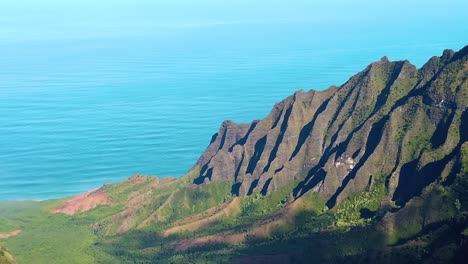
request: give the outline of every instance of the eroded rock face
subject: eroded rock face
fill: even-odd
[[[242,125],[229,121],[224,122],[205,152],[196,163],[200,168],[200,176],[194,180],[194,184],[206,184],[218,180],[232,183],[232,194],[240,196],[245,196],[257,191],[264,195],[293,182],[296,186],[292,195],[295,199],[310,191],[317,192],[328,201],[327,206],[332,207],[350,193],[361,191],[371,184],[386,184],[395,202],[403,204],[446,171],[446,165],[456,157],[462,143],[467,140],[461,136],[460,126],[466,121],[466,108],[468,104],[467,65],[467,47],[458,52],[445,51],[441,57],[433,57],[419,70],[407,61],[391,62],[385,57],[369,66],[339,87],[332,87],[323,91],[299,91],[277,104],[266,118]],[[407,190],[402,184],[412,184],[411,190]]]

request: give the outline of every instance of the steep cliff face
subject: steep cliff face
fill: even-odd
[[[468,250],[468,53],[468,46],[458,52],[446,50],[441,57],[433,57],[419,70],[407,61],[390,62],[385,56],[348,80],[345,84],[322,91],[299,91],[277,104],[266,118],[242,125],[229,121],[224,122],[195,166],[180,179],[150,177],[135,175],[119,183],[105,185],[101,188],[67,200],[50,201],[18,208],[10,204],[0,204],[0,218],[12,232],[6,233],[2,241],[19,261],[27,263],[64,262],[64,254],[72,261],[84,257],[104,263],[203,263],[209,260],[221,263],[375,263],[465,263]],[[62,248],[74,242],[76,246]]]
[[[316,192],[327,201],[327,206],[331,208],[350,194],[368,189],[376,185],[385,185],[392,200],[398,205],[403,205],[432,182],[448,180],[458,170],[452,166],[459,157],[461,145],[466,141],[465,128],[467,122],[468,90],[467,78],[468,74],[467,47],[456,53],[447,49],[441,57],[433,57],[419,70],[407,61],[391,62],[385,57],[369,66],[339,87],[332,87],[323,91],[299,91],[277,104],[266,118],[242,125],[229,121],[224,122],[205,152],[196,163],[200,168],[200,176],[194,180],[194,184],[208,184],[214,181],[223,181],[232,184],[232,194],[245,197],[256,191],[266,195],[285,185],[294,183],[296,187],[291,197],[295,199],[309,192]]]

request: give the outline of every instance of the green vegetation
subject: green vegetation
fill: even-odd
[[[13,252],[20,263],[126,263],[134,261],[148,262],[156,260],[166,262],[187,260],[203,262],[208,259],[231,259],[235,251],[245,249],[248,244],[243,244],[224,250],[208,244],[201,249],[176,253],[171,245],[171,241],[176,241],[178,237],[163,238],[160,234],[149,231],[144,232],[133,230],[121,235],[107,235],[97,232],[95,225],[100,219],[107,219],[122,210],[122,205],[110,206],[101,206],[89,211],[72,216],[61,214],[53,214],[48,211],[50,207],[63,204],[61,200],[56,201],[26,204],[4,203],[0,204],[1,211],[8,221],[2,222],[2,227],[6,230],[19,228],[24,231],[20,234],[0,242],[5,245]],[[224,218],[205,229],[181,235],[198,236],[216,232],[236,231],[243,232],[251,230],[255,221],[264,217],[286,206],[288,202],[288,195],[294,185],[292,184],[281,189],[269,196],[262,196],[257,193],[251,196],[241,199],[241,216],[230,218]],[[172,201],[183,201],[172,205],[162,214],[172,221],[150,225],[149,230],[154,229],[154,225],[159,225],[161,231],[163,226],[170,227],[173,221],[178,219],[204,211],[212,205],[220,204],[231,199],[226,184],[214,182],[204,188],[198,187],[186,189],[176,190],[174,194],[177,198]],[[311,196],[304,204],[300,221],[306,222],[306,226],[311,226],[312,220],[303,218],[318,215],[325,203],[315,196]],[[287,238],[284,236],[293,230],[285,229],[271,234],[270,241]],[[109,186],[112,190],[125,189],[121,186]],[[176,210],[177,206],[181,206],[182,210]]]
[[[16,262],[12,256],[6,250],[6,248],[2,247],[0,247],[0,264],[12,264],[16,263]]]
[[[221,218],[207,227],[173,236],[165,237],[160,233],[173,225],[174,221],[205,211],[211,207],[231,200],[228,185],[221,182],[213,182],[209,185],[178,189],[171,186],[164,187],[173,190],[174,200],[166,207],[162,214],[169,221],[161,222],[154,222],[142,230],[133,229],[125,233],[116,235],[101,233],[95,228],[95,224],[109,218],[111,224],[118,224],[113,216],[122,211],[125,205],[101,206],[89,211],[72,216],[49,213],[48,208],[64,203],[60,200],[47,202],[21,203],[0,203],[2,222],[2,230],[23,229],[22,234],[0,241],[0,245],[5,245],[20,263],[142,263],[155,262],[170,263],[178,262],[205,263],[209,261],[221,263],[244,257],[249,254],[286,255],[289,260],[307,257],[325,261],[338,260],[342,258],[355,258],[373,249],[376,253],[367,257],[377,260],[387,257],[397,258],[402,250],[380,251],[387,240],[389,244],[406,243],[403,239],[431,241],[442,235],[434,232],[429,236],[421,232],[425,229],[421,221],[425,217],[430,224],[430,219],[435,219],[436,223],[443,223],[456,211],[463,211],[463,200],[448,188],[433,188],[428,193],[425,206],[411,203],[407,206],[426,209],[423,215],[421,209],[408,209],[414,214],[405,216],[393,233],[386,235],[375,229],[376,217],[363,216],[363,210],[374,213],[378,210],[386,191],[384,182],[377,180],[368,189],[350,195],[333,210],[326,210],[325,201],[316,194],[310,193],[301,198],[302,204],[295,214],[295,225],[275,229],[265,238],[250,238],[238,244],[234,244],[227,247],[216,244],[208,244],[185,251],[175,251],[173,244],[183,238],[188,239],[226,232],[248,232],[254,229],[258,220],[266,219],[289,204],[289,196],[294,184],[282,188],[265,197],[256,192],[250,196],[241,199],[240,204],[241,215],[228,218]],[[427,250],[426,246],[411,247],[403,246],[406,255],[415,258]],[[437,208],[448,203],[452,204],[452,213],[442,212]],[[467,235],[466,227],[460,226],[458,235]],[[168,201],[168,196],[154,196],[157,201]],[[137,188],[126,195],[132,197],[141,190]],[[457,182],[461,183],[467,173],[460,173]],[[109,186],[112,190],[125,189],[120,186]],[[157,188],[152,191],[160,194],[166,192]],[[458,218],[461,223],[468,224],[464,218]],[[462,149],[466,159],[466,146]],[[466,162],[461,172],[466,172]],[[412,222],[404,222],[409,219],[416,219]],[[142,184],[141,189],[148,185]],[[459,200],[460,206],[456,205]]]
[[[380,204],[385,194],[385,187],[383,182],[379,182],[374,185],[370,190],[357,193],[349,195],[347,199],[338,205],[335,210],[335,216],[336,220],[335,225],[340,228],[348,228],[358,226],[363,226],[370,223],[372,221],[372,217],[366,215],[374,215],[379,208],[380,208]]]
[[[170,200],[171,202],[162,207],[161,216],[168,222],[172,222],[189,216],[193,214],[197,214],[214,206],[230,199],[230,185],[222,182],[215,181],[206,186],[192,186],[189,188],[183,188],[172,193]]]
[[[69,260],[69,263],[78,263],[78,259],[82,263],[92,263],[95,259],[85,253],[93,242],[93,237],[92,230],[82,223],[82,220],[71,218],[61,214],[55,215],[50,213],[45,209],[48,203],[41,203],[41,207],[37,207],[33,209],[28,209],[17,211],[14,219],[19,224],[14,228],[19,228],[23,230],[19,235],[11,237],[0,243],[7,243],[9,250],[15,257],[19,263],[59,263],[63,260]],[[7,205],[1,204],[1,209],[12,210],[15,205],[12,203]]]
[[[441,263],[466,261],[468,226],[468,144],[466,140],[466,97],[456,95],[466,94],[466,59],[451,60],[446,68],[428,69],[423,72],[406,62],[391,62],[384,60],[374,64],[339,88],[320,95],[324,109],[319,113],[308,112],[307,106],[318,97],[310,97],[299,103],[299,110],[292,101],[279,107],[291,106],[290,116],[273,132],[272,120],[262,121],[250,132],[268,143],[258,144],[249,138],[243,139],[246,127],[234,127],[223,139],[224,149],[216,141],[184,177],[161,179],[136,175],[119,183],[106,185],[94,193],[82,196],[83,204],[72,205],[65,199],[37,202],[0,202],[0,263],[28,263],[226,263],[239,262],[282,263],[312,262],[323,263],[409,263],[434,262]],[[231,193],[234,183],[250,184],[259,177],[269,180],[267,186],[251,186],[253,192],[245,197],[236,197]],[[81,212],[71,215],[52,213],[54,208],[72,206],[68,212]],[[210,168],[209,180],[195,181],[200,175],[200,168]],[[242,176],[248,159],[254,159],[252,171]],[[277,142],[274,149],[262,145]],[[241,158],[244,165],[230,163]],[[303,92],[296,100],[310,96]],[[215,166],[226,166],[225,170],[215,170]],[[244,142],[232,148],[242,137]],[[320,123],[318,130],[311,126]],[[268,191],[259,192],[260,187]]]
[[[291,192],[294,187],[294,182],[290,184],[279,189],[267,196],[262,196],[257,190],[251,195],[243,199],[241,203],[242,211],[241,217],[247,218],[254,219],[260,218],[270,214],[284,207],[288,203],[288,199]]]
[[[465,236],[468,236],[468,228],[466,228],[464,229],[462,234]]]

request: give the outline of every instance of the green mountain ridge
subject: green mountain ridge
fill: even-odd
[[[432,57],[420,70],[407,61],[390,62],[386,57],[371,64],[339,87],[331,87],[323,91],[299,91],[274,106],[267,118],[246,125],[225,121],[193,168],[180,179],[149,177],[136,175],[116,184],[110,184],[73,198],[38,202],[0,202],[0,234],[21,229],[18,234],[0,240],[19,263],[318,263],[394,262],[462,263],[468,251],[468,64],[468,46],[457,52],[446,49],[440,57]]]

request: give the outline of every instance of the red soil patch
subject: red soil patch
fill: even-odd
[[[219,206],[208,209],[208,212],[212,213],[217,212],[209,216],[205,215],[206,218],[199,214],[188,218],[181,221],[182,225],[178,225],[165,231],[163,234],[164,237],[187,231],[191,231],[196,230],[207,227],[214,223],[223,217],[234,217],[240,213],[240,198],[237,197],[232,200]],[[221,209],[220,211],[216,212],[217,209]]]
[[[136,180],[130,181],[130,186],[134,186],[139,185],[146,183],[149,181],[151,182],[149,183],[128,195],[128,199],[126,203],[126,207],[134,206],[138,206],[146,201],[150,200],[153,195],[154,189],[158,188],[167,184],[177,179],[173,177],[168,177],[160,179],[155,176],[132,176],[131,178],[135,177]],[[140,177],[144,177],[144,180]]]
[[[172,177],[168,177],[160,179],[155,176],[146,176],[138,174],[135,174],[117,185],[124,185],[118,192],[126,192],[133,187],[138,186],[127,195],[127,199],[123,201],[123,205],[125,205],[125,209],[112,217],[112,223],[116,225],[120,223],[120,225],[116,232],[119,233],[124,233],[134,227],[140,228],[144,226],[147,222],[140,223],[141,209],[151,207],[153,200],[160,196],[157,193],[156,189],[173,184],[176,178]],[[152,213],[157,216],[158,211]]]
[[[201,220],[207,217],[215,214],[225,209],[230,205],[232,201],[230,201],[210,208],[203,212],[189,217],[184,219],[179,220],[174,223],[175,226],[185,225],[197,221]]]
[[[167,219],[160,214],[162,209],[163,209],[171,203],[174,196],[174,192],[172,193],[171,193],[165,202],[155,211],[138,226],[138,228],[141,228],[153,222],[163,222]]]
[[[184,251],[192,247],[202,246],[208,244],[226,244],[233,245],[242,243],[246,241],[248,237],[255,238],[266,238],[271,235],[274,231],[294,224],[296,214],[304,205],[302,199],[299,199],[294,202],[270,215],[270,218],[258,221],[259,222],[254,223],[251,230],[247,232],[236,233],[226,232],[216,234],[192,239],[186,239],[175,245],[176,251]]]
[[[14,230],[8,233],[0,233],[0,239],[5,239],[10,237],[15,236],[21,233],[23,231],[19,229],[15,230]]]
[[[135,174],[116,185],[124,186],[118,192],[124,192],[133,187],[139,186],[139,188],[129,193],[125,202],[126,207],[135,207],[141,206],[141,204],[151,200],[153,193],[154,189],[158,188],[174,181],[176,178],[172,177],[168,177],[160,179],[155,176],[146,176],[138,174]]]
[[[289,220],[285,218],[281,218],[268,223],[260,222],[251,231],[234,234],[235,233],[221,233],[202,237],[191,239],[184,240],[176,245],[176,251],[184,251],[192,247],[202,246],[208,244],[223,244],[234,245],[242,243],[246,241],[248,237],[255,238],[266,238],[270,235],[276,230],[284,226],[292,224],[292,223],[287,221]]]
[[[149,177],[150,176],[145,176],[138,174],[134,174],[125,181],[128,181],[130,184],[130,186],[134,186],[139,185],[146,182]]]
[[[64,213],[68,215],[72,215],[83,212],[88,211],[100,205],[111,205],[113,204],[110,200],[105,192],[102,188],[97,188],[78,195],[66,201],[64,205],[60,207],[49,210],[54,213]]]
[[[188,240],[184,240],[179,244],[176,246],[176,250],[179,251],[184,251],[191,247],[202,246],[208,244],[231,244],[231,245],[240,243],[244,241],[245,239],[245,233],[239,233],[241,234],[228,235],[224,235],[222,234],[218,235],[214,235],[197,238]]]

